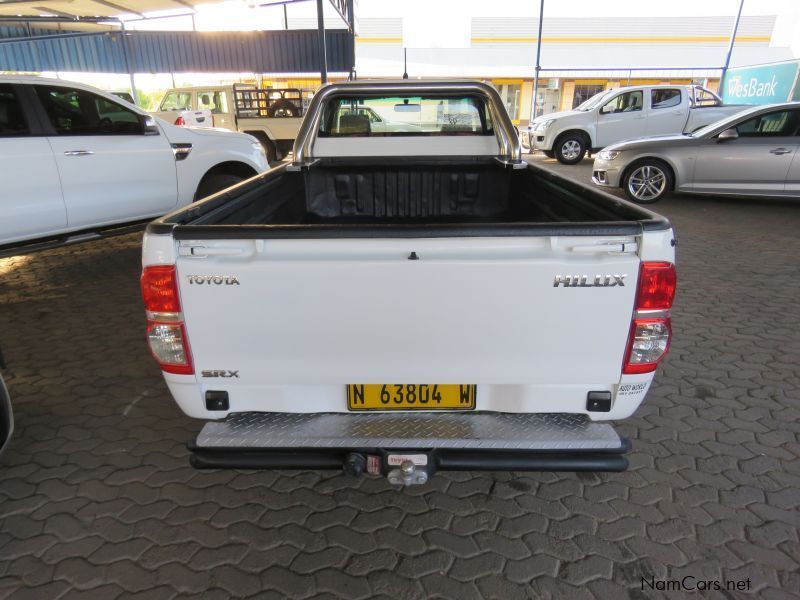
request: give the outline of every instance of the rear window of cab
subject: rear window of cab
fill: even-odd
[[[449,136],[456,135],[479,136],[494,134],[490,113],[484,99],[478,96],[387,96],[373,97],[353,96],[332,98],[324,107],[318,133],[319,137],[383,137],[406,136]]]

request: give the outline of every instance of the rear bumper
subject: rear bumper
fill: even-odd
[[[189,447],[192,452],[191,464],[198,468],[287,469],[346,469],[354,457],[368,466],[367,472],[386,475],[392,467],[392,456],[424,455],[428,476],[437,470],[599,471],[623,471],[629,466],[625,456],[631,443],[617,435],[611,425],[592,422],[583,415],[557,414],[517,414],[476,412],[472,413],[387,413],[361,414],[233,413],[224,421],[207,423]]]

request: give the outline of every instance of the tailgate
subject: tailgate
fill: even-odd
[[[183,309],[195,371],[236,369],[240,376],[225,385],[426,382],[565,384],[618,382],[633,309],[639,260],[635,252],[611,252],[608,242],[635,242],[635,238],[560,237],[512,238],[241,240],[182,241],[177,264]],[[579,276],[568,285],[555,285],[555,277]]]
[[[195,126],[212,127],[213,123],[212,114],[210,109],[205,109],[196,111],[190,110],[181,111],[180,116],[184,119],[186,126]]]

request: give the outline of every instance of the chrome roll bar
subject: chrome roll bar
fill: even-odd
[[[362,81],[328,84],[321,87],[313,97],[305,115],[293,147],[294,160],[292,165],[296,168],[314,161],[313,146],[319,130],[322,108],[331,98],[336,96],[397,94],[401,96],[434,94],[463,93],[481,96],[486,99],[500,151],[497,157],[501,162],[516,165],[522,163],[519,138],[497,91],[492,85],[476,81],[445,81],[404,80],[400,81]]]

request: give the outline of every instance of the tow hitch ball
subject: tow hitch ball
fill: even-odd
[[[365,455],[358,453],[350,453],[346,456],[343,466],[343,470],[346,474],[357,477],[362,475],[365,471],[371,474],[380,474],[387,469],[386,477],[389,483],[395,485],[420,485],[426,483],[429,478],[427,467],[427,457],[418,455],[407,456],[401,455],[390,455],[383,457],[376,455]],[[386,469],[381,466],[385,464]]]
[[[410,460],[404,460],[398,467],[389,471],[387,475],[387,479],[390,484],[409,485],[420,485],[426,483],[428,479],[428,474],[424,467],[419,467]]]

